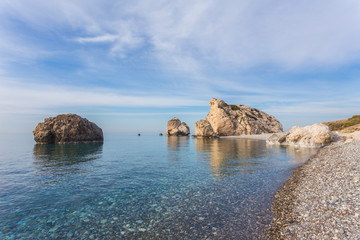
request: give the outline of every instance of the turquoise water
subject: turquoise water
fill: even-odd
[[[290,175],[292,169],[305,160],[313,151],[307,149],[299,150],[281,147],[267,147],[264,141],[232,138],[218,139],[194,139],[186,137],[171,137],[152,135],[113,135],[105,135],[105,143],[99,144],[35,145],[31,135],[0,136],[0,239],[258,239],[271,220],[270,206],[274,193]]]

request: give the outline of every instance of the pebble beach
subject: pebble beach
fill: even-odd
[[[360,239],[360,141],[355,141],[346,143],[342,142],[333,143],[329,146],[320,149],[317,154],[311,158],[304,164],[295,169],[292,175],[289,179],[275,195],[272,210],[274,214],[274,221],[266,236],[267,239]]]

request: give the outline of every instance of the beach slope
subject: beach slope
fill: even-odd
[[[295,169],[291,177],[276,194],[272,208],[274,215],[274,221],[267,235],[267,239],[360,239],[360,141],[355,141],[347,143],[339,142],[320,149],[318,153],[301,166]]]

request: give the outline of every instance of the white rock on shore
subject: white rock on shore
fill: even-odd
[[[343,137],[343,141],[347,142],[354,141],[360,141],[360,131],[355,131],[355,132],[348,134],[344,135]]]
[[[340,139],[340,136],[334,133],[329,130],[328,126],[321,124],[313,124],[313,125],[302,127],[294,126],[289,132],[273,134],[267,141],[267,144],[295,145],[311,147],[321,147],[329,144]]]

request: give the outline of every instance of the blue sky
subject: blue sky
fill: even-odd
[[[97,123],[106,132],[164,132],[167,120],[175,116],[188,123],[193,130],[195,121],[204,118],[209,110],[208,102],[213,97],[222,99],[231,104],[243,104],[260,109],[277,117],[287,130],[294,125],[302,126],[314,123],[345,118],[360,113],[360,6],[360,2],[353,0],[335,1],[331,0],[307,1],[278,0],[206,1],[166,0],[130,1],[67,0],[57,1],[33,0],[2,0],[0,7],[0,133],[31,132],[37,124],[46,117],[69,112],[76,113]]]

